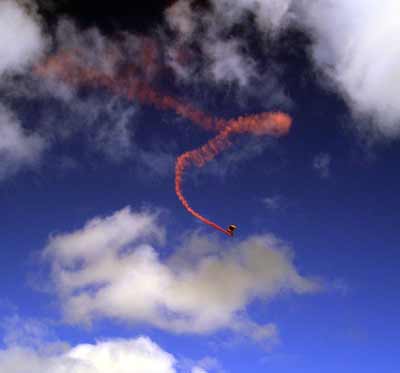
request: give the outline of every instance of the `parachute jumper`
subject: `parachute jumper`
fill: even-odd
[[[233,236],[234,232],[237,228],[237,226],[232,224],[233,225],[230,225],[227,229],[227,233],[231,236]]]

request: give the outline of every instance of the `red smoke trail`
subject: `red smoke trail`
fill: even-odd
[[[150,104],[161,110],[171,110],[182,117],[188,119],[208,131],[218,131],[225,127],[227,122],[225,120],[213,117],[208,115],[188,104],[167,95],[160,94],[147,83],[146,79],[140,79],[139,69],[134,65],[125,66],[125,71],[121,72],[114,77],[95,68],[85,66],[78,50],[61,52],[49,58],[43,63],[35,67],[35,73],[40,76],[47,77],[54,77],[62,80],[74,86],[86,85],[106,88],[114,93],[128,97],[130,99],[135,99],[143,104]],[[145,54],[140,60],[146,61],[150,59],[150,52],[145,48]],[[117,59],[120,57],[110,53],[106,58]]]
[[[249,133],[259,135],[266,135],[279,136],[287,134],[291,126],[291,118],[286,114],[279,112],[272,112],[253,115],[230,120],[225,128],[216,136],[204,145],[194,150],[186,152],[177,158],[175,170],[175,190],[179,199],[188,212],[206,224],[232,237],[232,232],[220,226],[204,217],[193,209],[189,204],[185,198],[182,191],[182,180],[187,166],[193,163],[196,167],[201,167],[214,158],[220,153],[232,145],[229,139],[232,134]]]
[[[288,115],[279,112],[265,113],[241,117],[227,121],[209,116],[197,109],[170,96],[160,94],[147,83],[145,79],[140,79],[140,68],[132,64],[126,67],[124,73],[120,72],[113,76],[93,67],[89,67],[83,62],[79,52],[75,50],[57,54],[35,68],[36,75],[47,77],[55,77],[75,86],[86,85],[93,87],[105,87],[115,94],[126,96],[129,99],[135,99],[144,104],[150,104],[162,110],[173,110],[179,115],[189,120],[207,130],[219,132],[216,136],[200,148],[184,153],[176,159],[175,190],[179,199],[188,212],[206,224],[230,236],[232,232],[223,228],[202,216],[191,207],[185,198],[182,191],[182,181],[185,170],[191,164],[201,167],[231,145],[230,136],[234,134],[249,133],[256,135],[265,135],[280,136],[285,134],[289,131],[291,124],[291,119]],[[144,50],[142,60],[152,64],[152,71],[156,70],[152,44],[148,44],[148,48]],[[111,53],[103,58],[109,58],[116,63],[120,55]]]

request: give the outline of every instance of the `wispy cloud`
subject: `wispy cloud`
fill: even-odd
[[[330,154],[326,153],[321,153],[317,155],[313,159],[312,163],[313,169],[317,171],[322,178],[327,178],[330,176],[331,172],[331,158]]]
[[[46,49],[47,41],[42,31],[39,20],[34,12],[30,12],[29,8],[22,6],[18,1],[5,0],[0,3],[0,83],[14,74],[22,74],[36,61],[42,56]],[[4,97],[0,100],[0,180],[15,173],[23,167],[31,167],[38,164],[45,146],[45,141],[40,135],[24,130],[18,118],[18,114],[14,112],[5,104]]]
[[[275,195],[267,197],[266,197],[262,200],[266,208],[272,210],[277,210],[283,207],[284,200],[283,196],[279,195]]]
[[[30,133],[23,129],[18,119],[16,118],[14,113],[2,105],[0,103],[0,180],[15,173],[22,168],[27,167],[32,167],[38,164],[40,161],[42,154],[46,147],[46,140],[38,134]]]
[[[254,22],[249,20],[249,13],[254,12],[257,16],[257,24],[266,32],[271,32],[280,26],[286,12],[286,4],[276,2],[271,6],[268,2],[250,1],[211,1],[206,9],[196,6],[196,2],[179,0],[166,10],[165,15],[166,20],[175,37],[169,37],[166,50],[166,61],[178,80],[188,83],[205,82],[215,87],[222,86],[231,88],[238,102],[241,103],[250,97],[257,99],[266,106],[277,105],[288,105],[290,101],[280,80],[280,70],[272,60],[262,64],[254,57],[248,42],[249,32],[234,33],[235,26],[254,31]]]
[[[178,371],[184,373],[222,373],[226,373],[226,371],[222,366],[220,362],[214,357],[207,356],[197,361],[190,359],[185,358],[180,360],[178,363]]]
[[[126,33],[117,38],[105,34],[95,27],[83,30],[71,20],[64,18],[57,19],[54,35],[46,34],[44,24],[33,3],[4,0],[0,5],[0,87],[3,96],[0,130],[14,140],[16,145],[3,139],[0,145],[2,161],[0,179],[12,175],[22,168],[37,165],[46,146],[49,151],[57,144],[78,137],[84,140],[89,150],[103,154],[111,161],[121,161],[134,158],[158,172],[160,163],[171,165],[172,154],[150,150],[142,151],[135,137],[137,106],[97,90],[85,95],[78,94],[80,90],[55,79],[41,79],[30,70],[50,49],[63,50],[79,50],[80,56],[88,68],[94,68],[111,77],[117,72],[121,55],[128,56],[142,76],[150,82],[169,67],[180,87],[207,83],[210,88],[229,87],[238,92],[241,102],[247,102],[249,97],[256,97],[269,107],[274,105],[287,106],[290,101],[281,78],[282,68],[269,57],[264,61],[252,49],[248,32],[237,32],[238,28],[248,30],[247,24],[261,36],[258,48],[261,55],[267,55],[272,44],[278,41],[282,32],[293,26],[311,36],[310,55],[315,64],[321,82],[342,95],[352,110],[357,128],[371,137],[397,137],[400,133],[400,113],[397,103],[399,80],[399,49],[393,36],[399,33],[398,17],[400,10],[396,0],[389,0],[378,7],[373,0],[341,0],[334,2],[327,0],[275,1],[247,0],[212,0],[207,7],[199,7],[195,2],[179,0],[165,10],[166,29],[146,38]],[[21,100],[36,100],[38,117],[33,126],[23,121]],[[329,174],[329,163],[325,156],[316,167],[325,175]]]
[[[245,37],[229,35],[233,25],[245,25],[250,14],[253,18],[255,26],[266,41],[262,46],[265,53],[273,41],[278,42],[281,33],[292,27],[301,30],[310,36],[310,55],[319,73],[318,77],[323,85],[342,95],[354,115],[356,128],[373,139],[396,137],[400,135],[400,112],[398,101],[400,82],[400,48],[397,39],[400,29],[398,19],[400,15],[400,7],[397,0],[389,0],[379,4],[373,0],[302,0],[298,1],[286,0],[212,0],[207,10],[199,10],[192,1],[179,0],[166,11],[166,19],[177,36],[176,43],[171,44],[169,52],[169,62],[176,74],[185,80],[204,79],[218,83],[230,82],[241,88],[242,92],[256,86],[255,81],[262,79],[257,67],[259,62],[251,55],[247,54],[248,46]],[[194,42],[197,46],[205,63],[189,64],[190,54],[181,52],[190,50],[189,46]],[[269,79],[279,80],[279,74],[267,74]],[[275,87],[274,94],[279,93],[282,84]],[[203,60],[195,57],[195,61]]]
[[[118,97],[94,90],[83,96],[78,88],[56,79],[39,77],[35,72],[35,68],[47,51],[49,45],[60,50],[79,49],[82,60],[91,68],[95,67],[109,76],[113,75],[115,67],[114,59],[105,57],[110,50],[117,50],[122,47],[119,43],[104,35],[96,28],[85,30],[78,28],[73,21],[63,18],[58,21],[54,35],[45,35],[43,22],[30,1],[22,2],[6,0],[0,4],[0,24],[1,38],[5,38],[0,45],[0,89],[5,101],[1,106],[0,130],[3,135],[0,145],[0,156],[3,161],[0,167],[0,178],[13,175],[24,166],[36,166],[46,144],[47,151],[52,151],[54,147],[61,143],[66,143],[79,137],[89,151],[102,154],[109,160],[117,162],[132,158],[139,147],[133,140],[137,122],[133,120],[137,111],[137,106]],[[35,121],[27,123],[25,108],[25,102],[35,102]]]

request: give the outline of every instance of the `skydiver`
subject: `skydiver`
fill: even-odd
[[[233,224],[229,226],[226,231],[228,235],[232,237],[234,233],[234,232],[237,228],[237,226]]]

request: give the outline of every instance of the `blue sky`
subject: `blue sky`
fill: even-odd
[[[150,2],[152,11],[116,4],[121,15],[100,16],[72,1],[61,5],[32,1],[28,8],[13,0],[0,3],[0,53],[3,61],[0,65],[0,201],[3,211],[0,260],[0,371],[15,372],[139,373],[306,372],[396,372],[400,362],[398,356],[398,247],[397,219],[399,178],[396,172],[400,115],[398,107],[399,51],[394,39],[400,30],[397,21],[400,10],[395,1],[386,0],[378,10],[373,1],[340,1],[328,7],[326,1],[252,0],[227,2],[223,0]],[[159,95],[168,95],[213,117],[229,119],[278,109],[293,117],[291,132],[279,138],[236,135],[233,146],[199,169],[191,166],[184,177],[184,192],[192,207],[224,228],[233,223],[239,227],[232,239],[199,222],[182,207],[174,191],[174,162],[179,155],[202,145],[216,135],[171,110],[162,110],[136,97],[129,99],[93,81],[86,81],[61,58],[62,74],[37,75],[34,70],[63,53],[79,50],[79,67],[103,74],[122,86],[123,67],[132,64],[135,78],[151,86]],[[157,53],[154,60],[146,60],[148,51]]]

